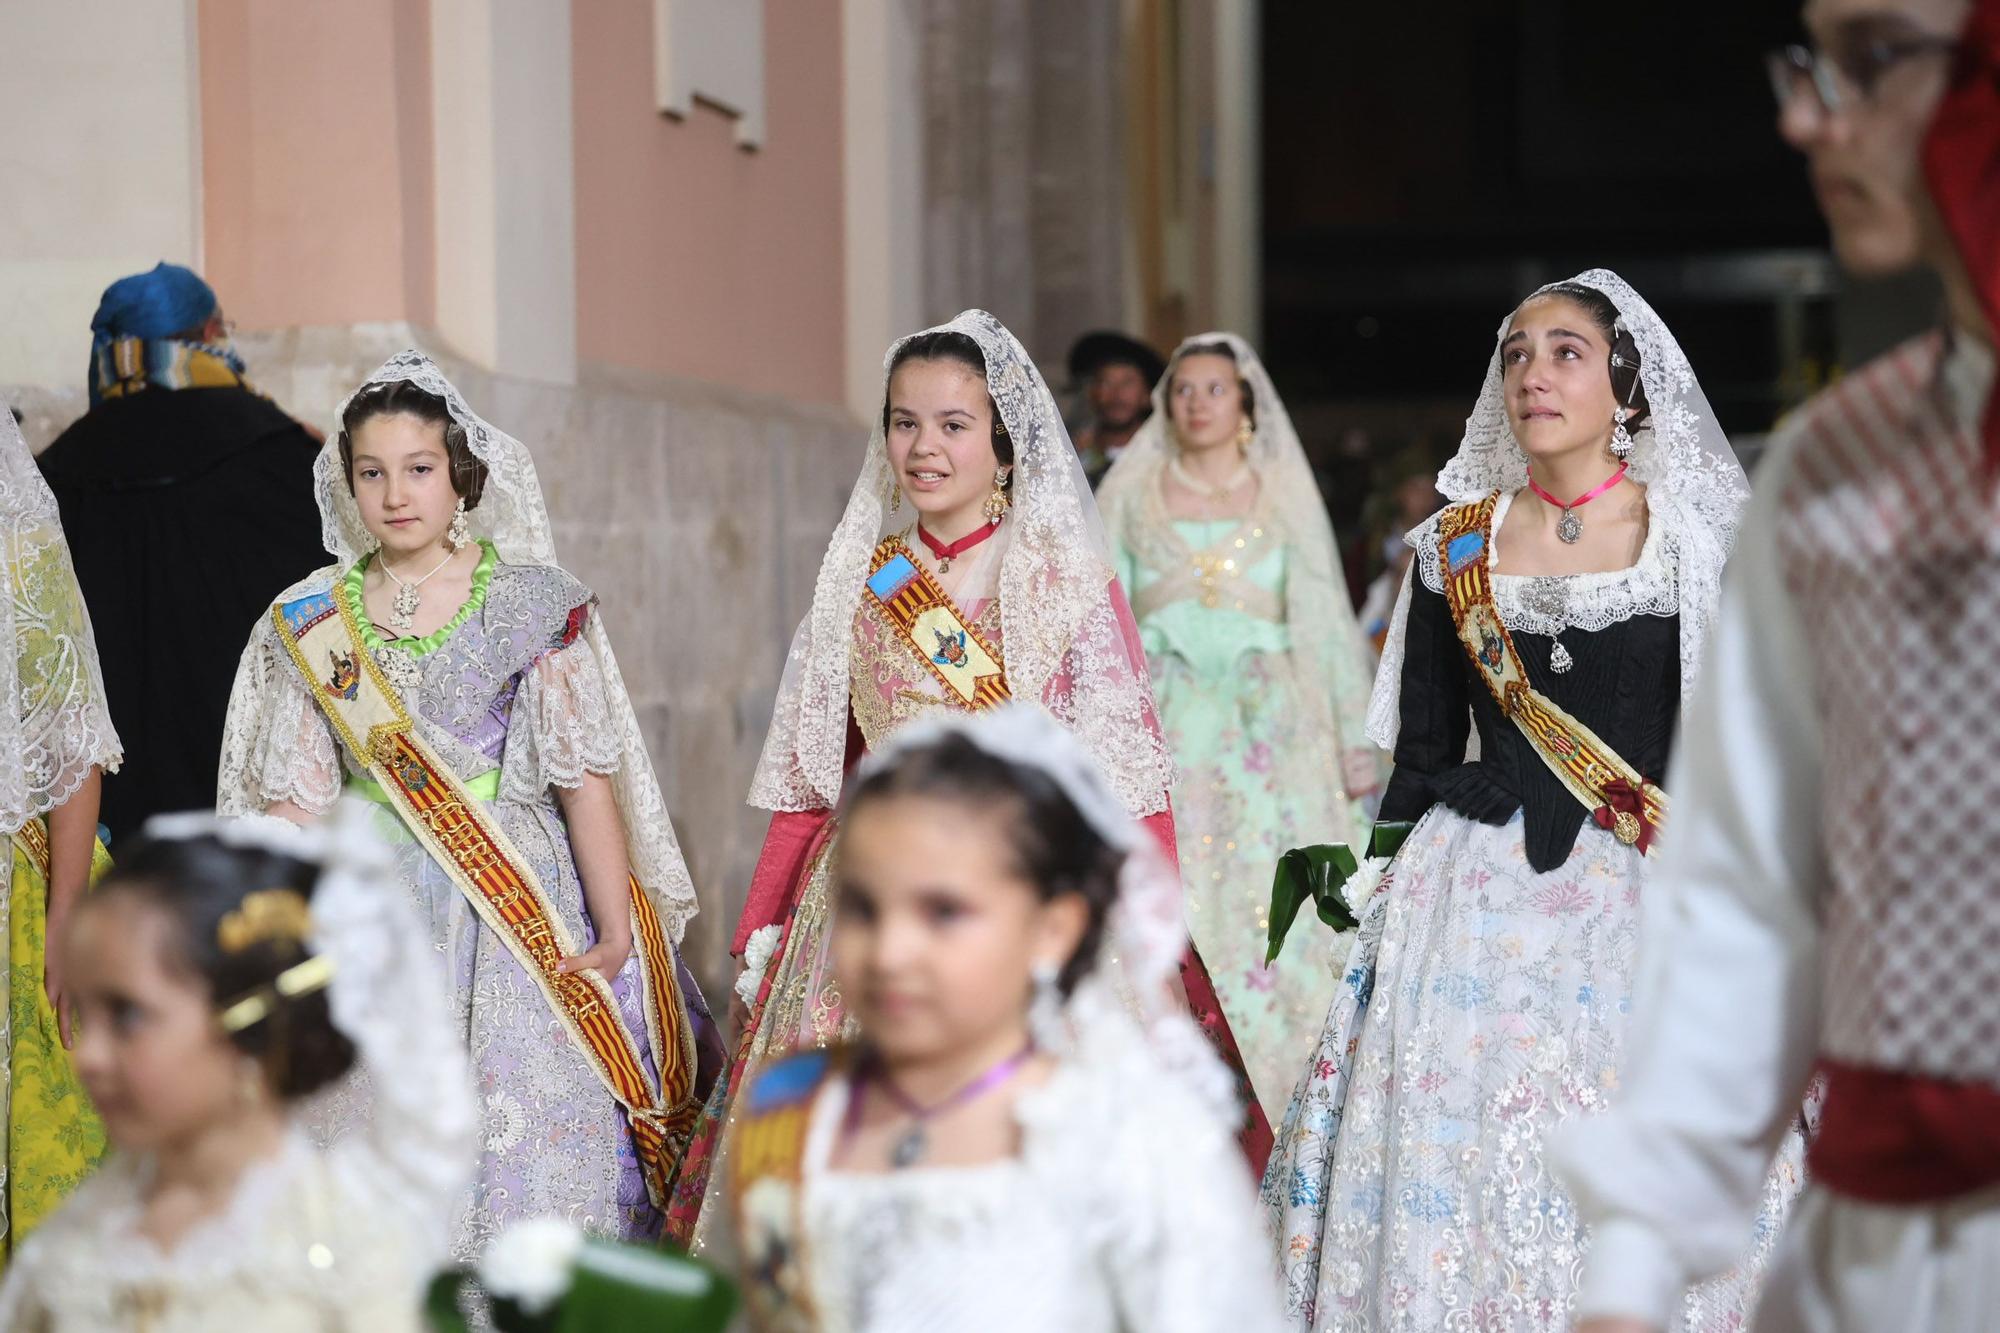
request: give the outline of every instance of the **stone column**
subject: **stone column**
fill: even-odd
[[[1088,327],[1122,321],[1125,262],[1121,16],[1118,6],[1058,0],[921,0],[924,155],[924,312],[927,319],[941,319],[968,305],[983,304],[1002,317],[1044,365],[1060,361],[1070,339]]]
[[[577,371],[574,153],[569,0],[433,0],[431,45],[436,157],[436,314],[439,333],[455,348],[484,368],[545,382],[574,383]]]

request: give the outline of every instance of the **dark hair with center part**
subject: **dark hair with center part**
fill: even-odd
[[[962,365],[974,372],[983,383],[987,374],[985,359],[977,343],[968,335],[950,330],[939,330],[916,335],[906,340],[897,348],[889,367],[888,379],[892,382],[895,371],[907,362],[926,361],[949,361]],[[999,409],[989,393],[988,398],[992,419],[992,445],[998,463],[1004,467],[1014,463],[1014,447]],[[890,405],[885,398],[882,419],[885,434],[889,426]],[[1002,485],[1011,489],[1011,479]]]
[[[471,450],[464,427],[453,419],[443,399],[406,379],[366,387],[356,394],[343,412],[338,442],[345,474],[353,491],[353,437],[359,427],[375,417],[406,414],[426,422],[443,426],[450,482],[469,510],[477,509],[487,477],[487,467]]]
[[[1217,356],[1228,360],[1233,365],[1239,367],[1238,384],[1241,396],[1241,411],[1253,430],[1256,428],[1256,408],[1254,391],[1247,378],[1242,375],[1233,349],[1227,342],[1218,341],[1189,346],[1177,353],[1167,377],[1166,395],[1170,403],[1174,392],[1174,383],[1181,362],[1190,356]]]
[[[260,848],[228,846],[210,833],[186,839],[139,839],[84,902],[89,908],[126,899],[161,911],[173,925],[169,966],[202,982],[218,1012],[238,1001],[272,987],[279,975],[312,957],[304,941],[282,938],[258,939],[232,953],[219,939],[224,919],[241,908],[246,895],[263,890],[291,890],[310,901],[319,871],[312,864]],[[323,987],[288,999],[272,993],[272,1008],[263,1019],[229,1035],[232,1045],[260,1062],[275,1094],[286,1101],[304,1097],[331,1084],[352,1068],[356,1053],[352,1042],[335,1027]]]
[[[1584,308],[1609,344],[1617,364],[1607,363],[1615,399],[1628,413],[1626,424],[1628,432],[1635,432],[1650,419],[1650,410],[1641,380],[1641,358],[1633,334],[1618,327],[1620,313],[1614,303],[1601,291],[1581,284],[1567,282],[1554,285],[1537,295],[1544,297],[1560,296]]]
[[[1104,841],[1055,780],[1036,768],[1019,765],[985,751],[963,735],[947,735],[906,751],[885,768],[862,780],[845,802],[845,818],[870,805],[896,798],[923,798],[957,803],[969,810],[1000,815],[1003,838],[1015,856],[1017,873],[1034,886],[1043,903],[1077,893],[1089,911],[1085,934],[1057,980],[1065,996],[1095,967],[1107,918],[1117,894],[1125,854]]]

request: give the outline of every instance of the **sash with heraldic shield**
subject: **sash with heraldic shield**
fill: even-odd
[[[969,710],[981,710],[1010,698],[1002,655],[971,627],[931,573],[917,562],[899,536],[890,536],[875,550],[864,589],[887,621],[945,688],[947,700]]]
[[[1666,816],[1667,796],[1585,725],[1531,686],[1524,664],[1495,603],[1488,564],[1492,524],[1499,493],[1495,492],[1481,501],[1447,508],[1440,516],[1438,534],[1446,600],[1459,637],[1488,691],[1563,785],[1620,842],[1650,855]]]
[[[660,1207],[700,1106],[695,1097],[697,1062],[693,1029],[677,979],[675,961],[650,894],[633,878],[630,887],[632,937],[638,957],[645,1024],[659,1075],[649,1074],[641,1042],[630,1029],[606,979],[593,970],[562,974],[556,965],[580,947],[527,860],[476,796],[418,735],[409,712],[367,647],[351,609],[330,589],[277,605],[271,613],[278,634],[310,694],[346,748],[388,795],[390,807],[536,983],[552,1012],[628,1116],[649,1194]]]
[[[835,1047],[799,1051],[767,1067],[753,1079],[737,1104],[734,1147],[728,1182],[747,1304],[759,1328],[775,1333],[804,1333],[817,1328],[809,1288],[803,1207],[805,1166],[814,1103],[831,1076],[848,1068],[853,1054],[847,1047]]]

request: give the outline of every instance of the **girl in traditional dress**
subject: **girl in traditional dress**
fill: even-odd
[[[1544,1137],[1562,1119],[1599,1110],[1619,1085],[1637,946],[1638,907],[1667,800],[1657,787],[1682,697],[1692,687],[1747,485],[1679,347],[1652,309],[1616,275],[1598,269],[1536,292],[1507,319],[1460,451],[1438,479],[1452,506],[1410,534],[1417,558],[1402,593],[1371,708],[1371,734],[1396,756],[1380,817],[1416,824],[1369,899],[1322,1036],[1293,1098],[1264,1185],[1295,1322],[1322,1330],[1568,1329],[1585,1235],[1543,1160]],[[1738,1328],[1753,1298],[1763,1243],[1743,1270],[1689,1295],[1689,1327]],[[1774,1174],[1767,1227],[1797,1183],[1796,1135],[1787,1168]]]
[[[863,761],[843,811],[843,833],[832,871],[831,960],[856,1040],[766,1065],[741,1100],[728,1213],[753,1322],[767,1333],[913,1333],[931,1329],[1097,1333],[1265,1333],[1280,1326],[1275,1286],[1254,1212],[1254,1186],[1236,1143],[1232,1080],[1169,989],[1186,947],[1178,876],[1073,735],[1033,703],[1013,702],[974,716],[945,709],[907,727]]]
[[[416,1333],[424,1285],[446,1256],[449,1221],[471,1172],[475,1119],[468,1072],[424,933],[391,877],[387,853],[359,815],[310,832],[268,817],[226,821],[203,815],[156,816],[143,840],[80,906],[62,947],[69,993],[78,1014],[75,1063],[107,1126],[116,1152],[22,1248],[0,1292],[0,1327],[12,1333],[203,1333],[223,1329]],[[361,1126],[333,1150],[316,1149],[302,1125],[302,1100],[343,1080]]]
[[[821,568],[812,610],[794,642],[750,802],[775,812],[733,947],[746,958],[747,1021],[728,1085],[713,1093],[676,1191],[668,1232],[703,1244],[697,1221],[725,1135],[727,1097],[744,1069],[801,1046],[823,1045],[841,1035],[845,1015],[841,992],[824,974],[834,816],[849,762],[912,720],[938,710],[978,711],[1012,697],[1039,702],[1077,735],[1107,773],[1125,808],[1172,848],[1171,761],[1160,734],[1144,657],[1082,469],[1044,380],[1018,342],[992,315],[976,310],[891,346],[885,364],[885,400],[857,483]],[[1235,1053],[1205,973],[1192,957],[1184,979],[1188,1000],[1232,1059]],[[1260,1165],[1268,1151],[1268,1128],[1252,1104],[1245,1146]]]
[[[1191,935],[1210,968],[1261,1103],[1272,1112],[1286,1103],[1296,1080],[1298,1059],[1331,1000],[1334,984],[1319,941],[1303,931],[1271,967],[1265,965],[1272,868],[1287,849],[1310,842],[1355,842],[1366,827],[1365,798],[1378,788],[1377,750],[1365,735],[1369,669],[1330,526],[1305,454],[1260,359],[1240,337],[1217,332],[1182,343],[1154,391],[1155,409],[1101,485],[1098,497],[1143,638],[1163,727],[1179,770],[1174,805]]]
[[[457,1252],[469,1259],[511,1218],[554,1213],[614,1239],[657,1235],[665,1186],[698,1108],[698,1038],[713,1038],[699,995],[674,953],[695,900],[647,753],[590,591],[557,565],[535,467],[523,446],[476,416],[428,358],[406,351],[387,362],[345,404],[315,470],[327,546],[340,562],[287,591],[252,635],[236,683],[225,740],[218,806],[225,813],[268,810],[307,823],[347,789],[378,804],[380,828],[398,849],[398,871],[449,974],[481,1101],[483,1155],[476,1194],[457,1231]]]
[[[75,578],[54,500],[10,412],[0,407],[0,636],[0,698],[9,702],[0,724],[0,825],[11,832],[11,877],[0,936],[8,952],[8,996],[0,1020],[0,1106],[6,1146],[0,1161],[0,1260],[86,1176],[104,1148],[103,1129],[82,1095],[65,1050],[72,1036],[65,974],[56,945],[94,875],[108,865],[97,835],[102,772],[118,768],[122,752],[108,713],[90,621]]]

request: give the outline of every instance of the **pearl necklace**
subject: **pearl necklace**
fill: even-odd
[[[1225,503],[1255,474],[1247,460],[1240,463],[1238,468],[1224,481],[1218,484],[1206,482],[1192,475],[1185,466],[1177,453],[1168,459],[1167,470],[1177,484],[1204,501],[1204,509],[1211,509],[1210,501]]]

